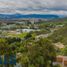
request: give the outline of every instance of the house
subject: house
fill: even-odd
[[[56,62],[52,63],[55,65],[55,64],[59,64],[63,67],[67,67],[67,56],[57,56],[56,58]]]

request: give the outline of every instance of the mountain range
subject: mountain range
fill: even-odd
[[[26,14],[28,15],[24,14],[26,15],[22,14],[0,14],[0,21],[1,19],[4,20],[11,20],[16,19],[29,18],[37,18],[50,19],[55,19],[62,18],[64,16],[50,14]]]

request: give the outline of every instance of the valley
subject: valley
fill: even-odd
[[[22,20],[24,19],[20,20],[8,21],[9,22],[5,21],[3,22],[1,19],[0,23],[1,21],[0,26],[0,54],[2,55],[6,54],[6,55],[8,54],[9,55],[13,54],[11,55],[16,55],[16,65],[7,64],[7,66],[17,67],[17,64],[20,64],[21,67],[24,66],[22,67],[26,67],[26,65],[30,67],[30,66],[35,67],[39,67],[40,65],[44,67],[45,66],[50,67],[54,66],[52,67],[62,67],[62,61],[60,64],[59,62],[60,61],[56,60],[56,57],[60,56],[58,55],[63,56],[67,56],[67,39],[66,41],[67,37],[67,31],[66,33],[67,27],[67,21],[64,17],[64,19],[62,19],[62,22],[60,19],[56,20],[50,20],[36,19],[32,19],[24,20],[26,19]],[[1,66],[3,66],[3,64],[0,65]],[[55,63],[57,64],[54,63],[57,62],[59,63]],[[9,60],[8,62],[10,62]],[[66,64],[65,65],[66,67]]]

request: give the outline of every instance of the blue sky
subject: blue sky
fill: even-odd
[[[0,0],[0,13],[16,13],[29,14],[34,14],[32,13],[39,14],[56,14],[67,15],[67,0]]]

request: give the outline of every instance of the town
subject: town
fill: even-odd
[[[34,67],[39,67],[41,65],[42,67],[46,66],[47,67],[67,67],[67,59],[64,58],[67,58],[67,45],[66,47],[67,43],[66,40],[67,36],[66,32],[67,28],[67,20],[65,19],[61,19],[63,20],[56,19],[55,21],[51,20],[43,19],[22,19],[22,20],[2,21],[1,19],[0,24],[0,55],[2,55],[6,54],[8,56],[9,54],[9,56],[13,54],[16,54],[16,60],[17,60],[15,65],[8,64],[5,66],[9,67],[7,66],[17,67],[19,64],[19,67],[27,67],[28,65]],[[4,66],[2,63],[0,66]],[[47,60],[47,56],[49,57]],[[47,61],[42,60],[44,59]],[[41,52],[40,54],[38,53]],[[38,60],[37,58],[38,55]],[[33,56],[32,54],[33,52]],[[51,58],[53,59],[50,59]],[[44,64],[45,63],[47,64]]]

